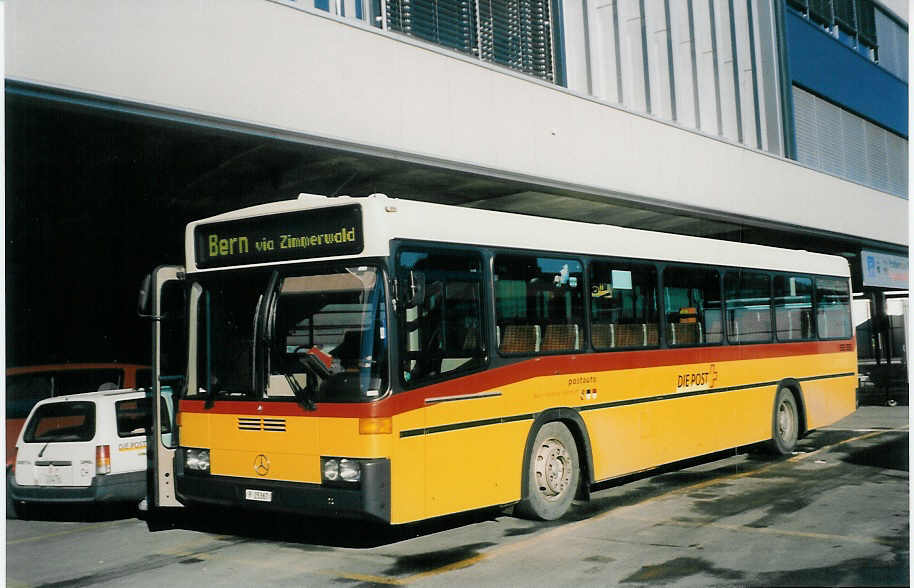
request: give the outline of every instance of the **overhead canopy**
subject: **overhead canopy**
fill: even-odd
[[[355,148],[346,150],[251,128],[233,127],[152,110],[135,110],[118,104],[8,82],[6,96],[7,357],[10,365],[81,360],[148,361],[147,325],[135,317],[135,292],[144,274],[162,263],[182,263],[185,223],[244,206],[292,198],[301,193],[361,195],[380,192],[396,197],[842,254],[854,259],[862,248],[905,255],[907,251],[891,245],[696,210],[678,210],[621,194],[592,194],[573,187],[457,167],[444,162],[418,162],[393,154],[365,153]]]

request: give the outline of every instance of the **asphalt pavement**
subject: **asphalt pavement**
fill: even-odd
[[[722,453],[600,485],[589,502],[577,502],[565,520],[545,523],[522,520],[496,508],[400,527],[379,527],[357,523],[220,511],[187,518],[176,528],[152,533],[128,511],[51,509],[38,520],[6,520],[7,583],[11,586],[197,586],[204,585],[277,586],[402,585],[507,586],[550,585],[617,586],[734,586],[909,585],[909,444],[907,407],[865,406],[836,425],[819,430],[802,439],[794,456],[776,458],[747,448]]]

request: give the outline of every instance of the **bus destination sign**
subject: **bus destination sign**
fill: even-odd
[[[197,225],[194,230],[196,265],[200,269],[323,257],[358,254],[363,250],[364,243],[360,205],[353,205],[324,208]]]

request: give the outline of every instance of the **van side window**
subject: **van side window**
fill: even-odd
[[[115,402],[116,423],[119,437],[125,437],[145,435],[152,420],[149,398],[137,398],[139,399],[124,400]],[[171,432],[170,420],[166,403],[164,398],[160,398],[160,411],[162,418],[162,429],[161,433],[166,434]]]
[[[399,251],[397,258],[397,275],[401,306],[398,319],[400,355],[400,375],[404,384],[411,386],[443,377],[450,377],[483,366],[487,359],[483,326],[482,292],[483,288],[482,258],[479,253],[410,248]]]
[[[142,403],[140,398],[130,400],[116,401],[115,406],[116,420],[118,433],[119,437],[145,435],[146,430],[150,415],[149,406],[148,402]]]

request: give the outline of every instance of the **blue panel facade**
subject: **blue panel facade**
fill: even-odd
[[[823,97],[906,138],[908,134],[908,85],[791,11],[785,13],[790,75],[794,83]]]

